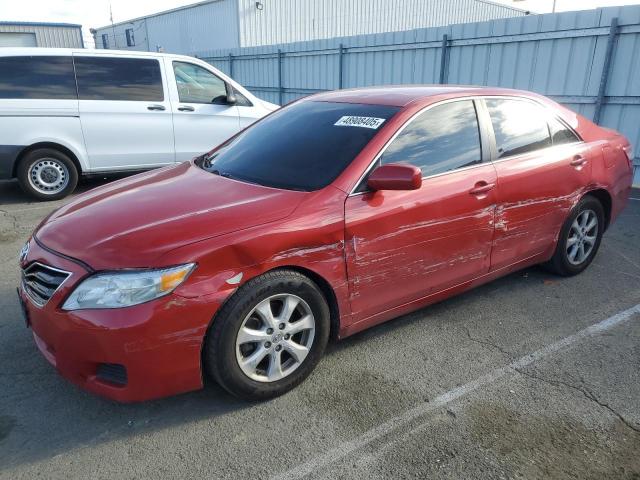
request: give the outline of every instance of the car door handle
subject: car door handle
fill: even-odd
[[[580,155],[575,155],[571,162],[570,161],[570,165],[576,167],[584,165],[587,161],[588,160]]]
[[[163,111],[166,109],[163,105],[159,105],[155,104],[156,105],[150,105],[146,108],[149,110],[154,111]]]
[[[195,108],[191,106],[182,106],[178,107],[178,110],[184,112],[191,112],[195,111]]]
[[[475,185],[469,192],[470,194],[475,195],[481,195],[486,193],[495,188],[495,183],[489,183],[485,181],[480,181],[475,184]]]

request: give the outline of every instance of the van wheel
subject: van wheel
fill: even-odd
[[[262,400],[281,395],[301,383],[311,372],[322,356],[328,341],[330,325],[330,314],[326,299],[313,281],[296,271],[280,270],[267,273],[251,280],[241,287],[224,305],[214,319],[206,338],[204,348],[204,368],[222,386],[233,395],[252,400]]]
[[[559,275],[566,276],[572,276],[580,273],[587,268],[594,258],[599,248],[604,230],[604,210],[599,200],[590,195],[585,195],[573,209],[562,227],[554,256],[546,265],[550,270]]]
[[[18,166],[17,176],[21,187],[27,193],[39,200],[59,200],[72,193],[78,183],[78,171],[72,160],[65,154],[57,150],[49,148],[40,148],[27,153]]]

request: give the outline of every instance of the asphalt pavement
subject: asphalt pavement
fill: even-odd
[[[38,351],[21,317],[15,291],[19,278],[17,253],[33,228],[49,211],[66,202],[38,203],[29,202],[14,182],[0,182],[0,479],[58,478],[63,479],[178,478],[253,479],[520,478],[640,479],[640,191],[634,191],[630,205],[606,235],[591,268],[575,278],[559,278],[537,267],[515,273],[452,299],[402,317],[332,345],[311,377],[294,391],[264,403],[248,403],[233,398],[210,382],[204,390],[152,402],[122,405],[88,394],[61,378]],[[81,191],[102,183],[96,180],[82,183]]]

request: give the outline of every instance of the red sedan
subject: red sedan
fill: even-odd
[[[194,160],[106,185],[80,196],[45,219],[22,250],[19,296],[38,348],[63,376],[91,391],[121,401],[139,401],[201,388],[206,373],[235,395],[264,399],[290,390],[308,376],[321,357],[330,336],[341,338],[525,267],[542,263],[561,275],[575,275],[585,269],[596,255],[602,236],[626,205],[633,177],[629,142],[616,132],[598,126],[542,96],[520,91],[470,87],[427,87],[415,86],[346,90],[310,96],[275,112],[207,154]]]

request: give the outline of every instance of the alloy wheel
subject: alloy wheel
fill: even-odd
[[[573,265],[580,265],[590,256],[594,249],[598,235],[598,218],[596,214],[593,210],[587,209],[580,212],[571,225],[566,244],[566,253],[568,262]]]
[[[298,368],[304,361],[312,347],[316,328],[314,316],[308,304],[301,298],[292,294],[277,294],[260,301],[244,319],[236,337],[236,359],[243,373],[253,380],[261,382],[274,382],[286,377]]]

